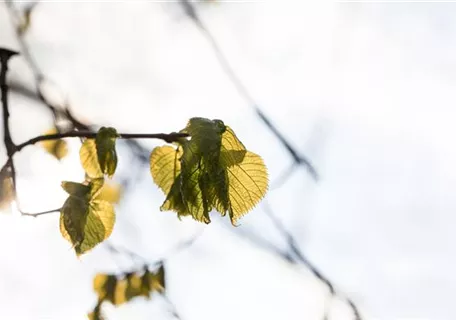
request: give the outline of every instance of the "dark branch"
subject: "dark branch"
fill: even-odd
[[[13,191],[15,196],[17,194],[16,179],[16,171],[13,159],[13,156],[15,152],[15,145],[12,140],[9,123],[9,117],[10,117],[8,101],[8,92],[7,77],[8,65],[9,59],[19,53],[4,48],[0,48],[0,84],[1,100],[3,115],[3,128],[4,142],[7,154],[7,161],[5,165],[2,169],[2,171],[8,167],[10,171],[13,184]]]
[[[87,138],[92,139],[96,138],[97,133],[93,132],[71,131],[72,132],[53,134],[47,135],[43,135],[32,138],[16,146],[13,153],[20,151],[25,147],[43,141],[53,140],[72,137]],[[125,139],[160,139],[165,141],[169,143],[179,141],[180,139],[188,137],[188,134],[182,133],[174,133],[166,134],[162,133],[142,134],[138,134],[120,133],[118,138]]]

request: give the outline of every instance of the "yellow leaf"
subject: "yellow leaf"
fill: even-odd
[[[56,139],[54,140],[49,140],[43,141],[40,143],[43,148],[50,154],[57,158],[59,160],[65,157],[68,153],[68,147],[67,142],[62,139]],[[45,135],[49,135],[58,133],[58,132],[55,128],[46,132]]]
[[[103,176],[98,160],[97,152],[94,139],[86,139],[83,143],[80,149],[80,159],[82,166],[86,173],[90,178],[97,178]]]
[[[152,151],[150,158],[150,170],[154,181],[157,185],[167,195],[170,191],[173,183],[176,178],[179,174],[181,170],[180,158],[182,155],[182,148],[174,148],[170,146],[163,146],[157,147]]]
[[[97,245],[108,238],[112,232],[115,221],[115,215],[113,207],[109,202],[102,200],[90,200],[78,198],[71,196],[66,201],[61,209],[60,224],[60,229],[62,236],[74,246],[75,251],[78,256],[92,249]]]
[[[256,206],[265,195],[268,188],[268,176],[266,167],[261,157],[251,152],[247,151],[241,163],[233,162],[233,158],[228,156],[224,157],[222,152],[221,160],[222,166],[227,167],[228,187],[228,193],[230,206],[228,210],[230,215],[231,221],[233,225],[244,215]]]
[[[122,189],[121,185],[117,183],[112,182],[110,183],[105,183],[97,196],[97,199],[102,200],[108,201],[109,203],[116,204],[119,202],[122,194]]]
[[[114,304],[115,304],[115,294],[118,281],[116,275],[101,274],[97,274],[95,277],[93,282],[94,290],[97,293],[99,301],[103,301],[107,300]]]

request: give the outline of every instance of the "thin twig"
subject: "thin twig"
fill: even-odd
[[[36,213],[31,213],[21,212],[21,215],[25,216],[36,217],[47,214],[51,213],[60,212],[61,208],[57,209],[49,210],[45,211]]]

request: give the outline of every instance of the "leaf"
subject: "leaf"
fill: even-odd
[[[169,193],[174,182],[181,170],[180,159],[182,155],[182,148],[174,148],[170,146],[163,146],[157,147],[152,151],[150,158],[150,170],[154,181],[157,185],[165,194]]]
[[[93,198],[101,188],[100,179],[95,179],[87,185],[70,182],[63,182],[62,186],[70,191],[70,196],[65,202],[61,210],[60,221],[60,229],[62,236],[70,242],[74,247],[75,251],[78,256],[92,249],[111,235],[115,220],[115,214],[112,205],[106,201]]]
[[[90,195],[90,191],[91,189],[89,185],[68,181],[63,181],[61,184],[62,188],[70,195],[75,197],[84,199],[88,196]]]
[[[97,151],[98,161],[102,172],[110,177],[114,175],[117,165],[117,156],[115,147],[116,143],[116,140],[118,136],[117,132],[114,128],[110,127],[101,127],[98,132],[95,141]]]
[[[89,177],[94,178],[102,177],[105,173],[109,178],[114,175],[117,165],[117,155],[115,147],[117,137],[118,137],[117,131],[113,128],[109,127],[101,127],[97,133],[95,140],[93,139],[86,139],[80,149],[80,160],[83,167]]]
[[[236,163],[236,157],[229,156],[229,153],[223,153],[221,157],[221,165],[226,168],[228,181],[228,190],[229,206],[228,211],[233,225],[235,225],[238,219],[240,218],[257,205],[267,192],[268,186],[268,179],[267,170],[262,158],[254,153],[247,151],[241,163]]]
[[[100,167],[98,160],[97,152],[95,143],[94,139],[86,139],[83,143],[80,149],[80,160],[83,168],[88,176],[91,178],[103,177],[103,173]]]
[[[62,139],[57,139],[53,140],[47,140],[43,141],[40,143],[43,148],[50,154],[52,155],[59,160],[60,160],[65,157],[68,153],[68,146],[66,141]],[[58,132],[56,128],[53,128],[45,133],[45,135],[48,135],[57,134]]]

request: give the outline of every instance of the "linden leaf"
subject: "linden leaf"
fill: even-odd
[[[110,177],[112,177],[115,172],[117,165],[117,156],[115,147],[116,143],[116,140],[118,136],[117,132],[114,128],[110,127],[101,127],[98,132],[95,140],[97,152],[98,160],[102,172]]]
[[[165,194],[169,193],[174,182],[181,170],[180,159],[182,155],[182,148],[178,148],[176,149],[170,146],[155,147],[150,156],[150,170],[154,181],[157,185]]]
[[[86,139],[83,143],[80,149],[80,160],[83,168],[88,176],[92,178],[102,177],[103,173],[100,167],[98,160],[97,151],[94,139]]]
[[[113,207],[109,202],[93,198],[101,188],[102,182],[99,178],[89,182],[89,186],[72,182],[63,182],[62,185],[66,191],[70,193],[69,197],[65,202],[61,210],[60,221],[60,229],[62,236],[70,242],[74,247],[75,251],[78,256],[92,249],[101,242],[108,238],[112,232],[115,221],[115,215]]]
[[[68,147],[67,142],[62,139],[57,139],[53,140],[49,140],[43,141],[40,143],[43,148],[50,154],[57,158],[59,160],[60,160],[65,157],[68,153]],[[55,128],[46,132],[45,135],[50,135],[58,133],[58,132]]]
[[[229,154],[229,152],[221,154],[221,162],[222,166],[226,167],[228,182],[228,190],[229,206],[228,211],[233,225],[244,215],[249,211],[254,208],[265,195],[268,188],[268,176],[266,167],[261,157],[251,152],[247,151],[241,163],[235,162],[236,158]]]

